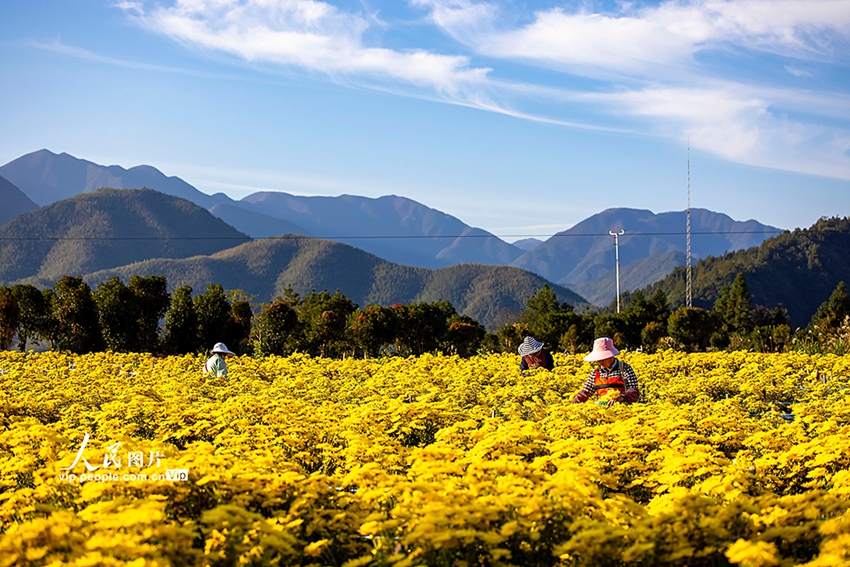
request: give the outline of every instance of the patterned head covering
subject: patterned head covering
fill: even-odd
[[[525,336],[523,343],[519,346],[518,351],[521,356],[524,356],[538,352],[544,347],[544,343],[538,341],[534,338],[530,336]]]

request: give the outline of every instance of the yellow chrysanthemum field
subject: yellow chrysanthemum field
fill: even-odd
[[[631,406],[568,403],[592,368],[579,357],[556,355],[556,369],[519,376],[517,356],[395,358],[339,361],[303,357],[229,360],[230,381],[206,381],[201,374],[202,358],[103,353],[84,355],[0,353],[0,567],[24,565],[174,565],[657,565],[834,566],[850,563],[850,357],[732,353],[686,354],[671,352],[623,355],[639,376],[643,401]]]

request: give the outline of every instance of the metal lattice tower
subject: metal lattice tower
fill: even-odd
[[[690,198],[690,170],[689,147],[689,139],[688,139],[687,162],[687,200],[686,223],[686,307],[692,308],[692,272],[691,249],[691,221]]]

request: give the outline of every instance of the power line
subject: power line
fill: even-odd
[[[262,240],[278,240],[308,238],[332,240],[407,239],[451,239],[488,238],[533,238],[594,237],[607,237],[611,235],[607,233],[560,233],[552,235],[542,234],[521,234],[499,235],[492,234],[480,235],[348,235],[322,236],[300,235],[291,234],[253,239],[249,237],[174,237],[167,236],[159,237],[76,237],[54,236],[24,237],[0,237],[0,241],[167,241],[172,240],[185,241],[241,241],[246,242]],[[720,232],[712,231],[692,231],[691,235],[719,236],[741,234],[778,234],[788,231],[785,229],[773,229],[775,230],[737,231],[724,231]],[[672,231],[670,232],[631,232],[625,237],[658,236],[678,236],[688,234],[684,231]],[[833,231],[816,231],[807,229],[808,232],[835,232]]]

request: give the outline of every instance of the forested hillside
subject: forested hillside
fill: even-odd
[[[152,258],[163,257],[177,258],[212,253],[238,244],[250,238],[202,208],[186,200],[147,189],[127,190],[101,189],[95,192],[81,194],[15,217],[0,227],[0,282],[7,283],[34,277],[52,281],[64,275],[78,275]]]
[[[817,309],[830,295],[840,281],[850,282],[850,217],[840,218],[823,218],[809,228],[785,232],[764,242],[760,246],[702,260],[693,267],[693,294],[695,306],[710,308],[719,296],[721,288],[731,285],[738,273],[743,273],[755,304],[772,307],[780,303],[787,309],[792,326],[805,326]],[[664,290],[673,306],[683,305],[685,299],[686,273],[681,266],[664,279],[644,290],[644,294],[651,294],[657,289]]]
[[[241,289],[258,301],[268,301],[279,295],[289,286],[296,292],[304,294],[312,290],[338,290],[361,306],[371,304],[386,305],[443,299],[450,301],[458,312],[474,318],[492,330],[516,317],[528,299],[549,282],[530,272],[508,267],[465,264],[435,270],[395,264],[347,245],[308,237],[290,235],[286,237],[251,242],[207,256],[178,259],[154,259],[94,273],[85,277],[90,284],[95,285],[115,275],[127,280],[132,275],[165,275],[171,287],[186,284],[199,291],[209,283],[219,283],[226,289]],[[549,284],[556,292],[560,300],[576,305],[586,304],[585,300],[570,290]]]

